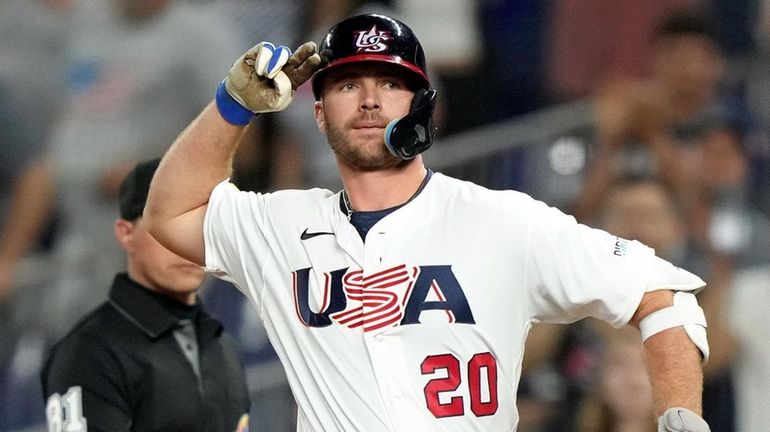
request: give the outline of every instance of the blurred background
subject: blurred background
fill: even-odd
[[[770,426],[770,320],[765,319],[770,297],[770,0],[390,0],[0,0],[0,431],[46,431],[38,371],[48,348],[88,311],[105,300],[113,275],[125,266],[111,228],[117,215],[116,186],[136,161],[160,155],[209,100],[234,59],[256,42],[267,40],[293,47],[306,40],[317,40],[339,19],[358,12],[381,11],[402,19],[415,30],[426,51],[434,86],[439,89],[438,141],[424,159],[429,167],[494,189],[519,189],[576,217],[581,222],[648,244],[661,256],[702,276],[710,286],[698,296],[708,318],[711,358],[705,369],[704,410],[713,431],[766,432]],[[586,320],[567,326],[535,325],[528,341],[519,396],[520,432],[573,431],[655,431],[651,389],[645,374],[638,331],[609,331],[602,323]],[[234,181],[243,189],[267,192],[278,188],[320,186],[340,190],[333,157],[312,118],[312,90],[304,85],[287,111],[258,118],[259,126],[237,154]],[[212,278],[202,290],[203,303],[240,342],[253,401],[253,430],[294,431],[295,407],[281,367],[253,310],[233,287]]]

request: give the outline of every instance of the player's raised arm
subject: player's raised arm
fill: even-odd
[[[217,90],[215,102],[208,105],[202,112],[179,136],[165,155],[154,177],[149,193],[144,215],[150,233],[170,250],[199,264],[204,265],[204,246],[202,226],[209,196],[216,185],[230,176],[232,158],[244,128],[256,114],[283,110],[290,103],[296,88],[308,79],[321,63],[313,42],[302,44],[293,55],[287,47],[276,47],[265,41],[253,47],[236,61]]]

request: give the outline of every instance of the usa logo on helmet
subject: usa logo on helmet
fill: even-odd
[[[378,31],[375,24],[369,31],[359,31],[355,32],[356,38],[355,45],[357,48],[357,52],[382,52],[388,49],[386,42],[392,39],[390,31]]]

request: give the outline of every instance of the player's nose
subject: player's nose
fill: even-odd
[[[361,104],[360,108],[365,111],[379,109],[381,106],[378,90],[376,86],[372,85],[363,85],[360,93],[361,97]]]

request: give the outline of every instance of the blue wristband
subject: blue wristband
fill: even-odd
[[[228,122],[234,125],[238,125],[243,126],[247,125],[254,116],[253,112],[244,107],[233,98],[227,91],[225,87],[224,81],[222,81],[219,86],[216,93],[216,105],[221,116]]]

